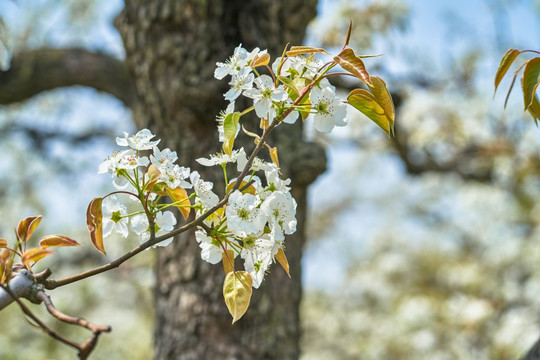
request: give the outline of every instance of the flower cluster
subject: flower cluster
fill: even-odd
[[[296,203],[290,192],[290,179],[284,180],[279,177],[278,168],[274,163],[268,163],[256,158],[249,170],[259,171],[264,175],[265,183],[256,175],[250,176],[248,180],[242,182],[238,189],[231,192],[225,210],[221,212],[217,212],[206,220],[206,225],[212,229],[209,234],[203,229],[196,231],[196,237],[202,251],[202,259],[214,264],[222,261],[222,254],[227,254],[226,250],[233,250],[233,256],[240,255],[244,262],[244,269],[251,274],[254,288],[259,287],[268,268],[279,251],[284,249],[285,234],[292,234],[296,229]],[[208,159],[204,158],[196,159],[200,164],[207,166],[220,165],[224,166],[228,163],[236,163],[239,172],[246,166],[247,160],[243,147],[230,156],[226,155],[212,156]],[[238,179],[232,179],[228,184],[227,189],[233,189]],[[232,261],[227,258],[223,261]]]
[[[245,271],[242,275],[255,288],[259,287],[271,263],[277,260],[288,273],[288,265],[284,252],[285,236],[296,231],[296,203],[290,192],[290,179],[280,179],[277,150],[266,143],[269,131],[281,123],[295,123],[300,116],[303,120],[312,115],[317,131],[328,133],[336,126],[346,126],[347,108],[327,79],[329,70],[339,64],[366,83],[372,92],[359,89],[349,95],[347,101],[360,110],[376,105],[385,111],[368,112],[389,134],[393,119],[388,100],[380,96],[387,93],[383,80],[374,77],[372,82],[361,61],[350,48],[343,50],[332,62],[324,63],[313,56],[317,53],[328,54],[322,49],[303,47],[293,47],[270,65],[270,57],[266,50],[255,49],[249,52],[240,45],[226,62],[217,64],[214,75],[218,80],[230,76],[230,89],[223,95],[229,102],[228,108],[217,117],[219,138],[223,145],[223,152],[196,160],[203,166],[222,166],[224,174],[224,195],[221,201],[212,182],[204,180],[199,172],[177,165],[178,155],[169,149],[160,150],[153,134],[147,129],[117,139],[117,144],[123,148],[104,161],[99,168],[100,173],[110,172],[117,191],[104,197],[89,207],[89,226],[94,244],[104,253],[101,238],[94,233],[101,228],[104,237],[116,232],[126,238],[131,230],[143,244],[164,246],[171,242],[177,221],[170,207],[177,207],[186,221],[193,208],[196,215],[196,239],[200,246],[202,259],[213,264],[223,261],[226,272],[235,272],[234,260],[238,255],[243,259]],[[262,135],[243,130],[254,138],[257,146],[249,158],[243,148],[234,150],[234,142],[239,132],[243,116],[253,111],[260,120]],[[130,212],[125,204],[121,203],[116,195],[123,193],[138,201],[138,208]],[[235,101],[241,96],[251,99],[253,105],[241,112],[235,110]],[[264,145],[268,146],[271,163],[256,157]],[[225,280],[231,289],[230,294],[235,299],[234,280]],[[238,175],[234,176],[227,174],[235,164]],[[259,67],[265,68],[269,74],[259,74]],[[101,205],[99,215],[94,209]]]
[[[218,79],[223,79],[226,75],[231,75],[230,90],[224,94],[225,99],[231,102],[225,113],[218,117],[219,131],[223,135],[223,118],[234,111],[234,101],[241,95],[253,100],[253,107],[257,116],[270,122],[277,118],[279,122],[294,123],[299,115],[299,111],[305,114],[313,114],[315,127],[319,132],[330,133],[335,126],[346,126],[346,104],[336,94],[335,89],[324,76],[329,69],[325,64],[312,56],[308,57],[300,55],[276,58],[270,69],[268,65],[269,57],[266,50],[261,51],[257,48],[250,52],[240,46],[235,49],[233,55],[224,63],[218,62],[214,75]],[[266,66],[272,75],[259,75],[256,71],[256,66]],[[226,141],[222,135],[219,140]],[[309,92],[309,97],[303,96]]]
[[[107,237],[114,233],[118,233],[124,237],[128,237],[129,229],[138,236],[141,243],[149,241],[152,231],[156,237],[172,231],[177,222],[173,212],[163,210],[171,205],[160,204],[160,196],[167,194],[167,189],[188,188],[193,187],[187,180],[190,175],[190,169],[176,165],[177,155],[169,149],[160,150],[157,146],[160,140],[151,141],[155,136],[146,128],[134,135],[124,134],[123,138],[116,138],[117,145],[129,148],[116,152],[100,164],[98,173],[111,173],[114,179],[112,184],[120,191],[116,193],[127,193],[141,205],[133,212],[128,214],[128,206],[120,202],[116,194],[111,194],[103,199],[102,208],[103,236]],[[173,238],[156,244],[158,246],[165,246],[171,242]],[[143,156],[142,152],[152,150],[150,157]],[[153,223],[154,228],[150,230],[150,222]]]
[[[125,134],[124,138],[117,138],[117,145],[128,148],[116,152],[99,166],[99,173],[112,173],[114,186],[119,190],[103,198],[102,209],[103,237],[116,233],[128,238],[130,231],[138,236],[141,243],[172,231],[177,222],[173,212],[165,210],[172,206],[179,207],[186,219],[190,209],[194,208],[199,216],[219,204],[219,197],[214,191],[214,184],[201,178],[199,172],[177,165],[178,155],[169,149],[160,150],[157,146],[159,140],[153,141],[154,135],[146,128],[133,135]],[[249,178],[242,181],[242,186],[235,187],[237,177],[226,183],[225,192],[229,194],[227,205],[214,212],[204,221],[205,225],[196,231],[196,238],[201,248],[201,258],[215,265],[222,260],[231,261],[238,255],[244,260],[244,266],[253,278],[253,286],[257,288],[261,284],[265,273],[279,251],[283,251],[285,234],[292,234],[296,229],[296,203],[290,193],[290,179],[280,179],[278,165],[254,158],[249,170],[253,173]],[[236,170],[240,175],[248,163],[246,152],[242,148],[229,154],[218,154],[196,160],[203,166],[222,165],[226,172],[228,162],[236,165]],[[136,210],[128,213],[129,206],[118,200],[120,194],[127,194],[129,198],[137,200],[139,204]],[[172,241],[172,237],[156,244],[156,246],[166,246]],[[170,196],[172,203],[161,201],[166,196]],[[257,176],[257,172],[264,176],[264,182]],[[144,151],[151,151],[149,157],[144,155]],[[193,192],[188,195],[189,188]]]

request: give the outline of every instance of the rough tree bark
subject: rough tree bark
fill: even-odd
[[[148,128],[166,141],[163,145],[177,150],[184,166],[202,170],[193,159],[219,151],[215,118],[226,106],[223,97],[227,82],[219,82],[212,77],[216,62],[225,60],[241,42],[248,49],[256,47],[268,49],[273,58],[280,55],[286,43],[301,44],[307,24],[316,14],[316,0],[293,0],[225,1],[125,0],[125,8],[116,21],[125,46],[127,64],[133,76],[138,99],[133,108],[135,122],[139,128]],[[222,297],[221,290],[224,274],[220,266],[212,266],[200,260],[200,251],[192,233],[177,238],[173,245],[159,251],[157,269],[155,347],[155,359],[296,359],[299,355],[299,305],[301,294],[300,254],[304,239],[304,224],[306,209],[306,188],[325,168],[325,155],[320,148],[302,142],[302,126],[278,128],[273,140],[280,150],[280,163],[283,173],[293,179],[293,195],[298,203],[298,231],[288,238],[286,251],[291,267],[292,280],[280,268],[274,267],[262,288],[256,291],[247,315],[233,326]],[[219,181],[216,174],[207,171],[203,178]],[[251,123],[246,127],[254,129],[259,123]]]

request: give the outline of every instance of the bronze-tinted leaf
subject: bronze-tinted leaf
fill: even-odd
[[[509,49],[503,57],[500,63],[495,76],[494,85],[495,89],[494,91],[495,93],[502,79],[514,61],[520,53],[521,52],[515,49]]]
[[[224,270],[226,274],[227,274],[234,271],[234,251],[230,249],[226,250],[228,251],[222,253],[222,261]]]
[[[31,265],[31,263],[34,263],[38,261],[46,256],[54,253],[54,251],[42,248],[31,248],[26,251],[22,254],[21,259],[24,265]]]
[[[43,248],[54,247],[75,246],[79,246],[80,244],[75,240],[65,236],[59,235],[48,235],[44,237],[43,237],[40,242],[40,246]]]
[[[322,48],[319,48],[307,46],[293,46],[289,49],[291,50],[286,51],[286,56],[291,57],[304,54],[321,53],[327,55],[331,55]]]
[[[532,103],[537,89],[540,83],[540,56],[535,58],[531,59],[526,63],[523,73],[522,86],[523,91],[524,101],[525,110],[527,110]]]
[[[382,128],[387,134],[389,137],[391,134],[391,130],[390,121],[381,105],[379,105],[374,96],[374,95],[367,91],[362,89],[355,89],[349,94],[347,99],[349,104],[356,108]]]
[[[254,59],[253,59],[251,63],[251,67],[254,68],[260,66],[265,66],[269,64],[270,60],[270,55],[267,53],[265,53],[261,55],[256,55]]]
[[[104,247],[103,241],[102,228],[102,202],[103,198],[94,198],[90,203],[87,210],[87,227],[90,233],[91,239],[93,244],[98,250],[104,254],[106,254]]]
[[[365,83],[370,86],[372,85],[369,73],[367,71],[363,62],[360,57],[356,56],[353,50],[349,48],[345,48],[341,53],[334,57],[334,61],[339,64],[342,68],[361,80]]]
[[[191,210],[191,205],[188,194],[187,194],[186,190],[180,187],[173,189],[167,188],[167,192],[173,201],[175,206],[179,209],[181,213],[185,220],[188,218]]]
[[[275,147],[271,147],[267,144],[266,144],[269,151],[269,154],[273,163],[279,168],[279,161],[278,157],[277,148]]]
[[[42,218],[41,214],[40,216],[29,217],[19,222],[17,230],[17,234],[20,241],[27,242],[30,237],[39,224]]]
[[[252,293],[252,277],[248,272],[242,271],[237,271],[235,272],[230,272],[226,275],[223,288],[223,296],[228,309],[233,318],[233,323],[240,319],[247,310],[248,309]]]
[[[253,195],[257,194],[256,193],[256,190],[253,184],[252,184],[247,187],[245,186],[249,183],[248,182],[243,180],[238,188],[241,189],[242,193],[249,193]],[[235,179],[234,181],[232,181],[227,185],[226,192],[229,193],[230,193],[233,187],[234,187],[236,183]]]
[[[279,248],[279,249],[276,255],[274,256],[275,258],[286,272],[290,279],[290,277],[289,266],[288,261],[284,252],[282,248]]]
[[[257,145],[260,140],[260,136],[255,133],[249,131],[245,129],[243,125],[242,124],[242,129],[245,134],[249,136],[254,138],[255,145],[256,143]]]
[[[0,248],[6,248],[8,245],[7,240],[2,238],[0,238]]]
[[[156,184],[156,183],[159,179],[161,175],[161,173],[157,167],[156,165],[152,164],[148,167],[147,175],[148,177],[148,186],[149,188]]]
[[[392,134],[394,131],[395,110],[393,101],[390,92],[389,92],[385,83],[381,78],[374,76],[371,78],[373,86],[370,87],[371,92],[377,102],[384,110],[385,114],[388,119],[390,131]]]

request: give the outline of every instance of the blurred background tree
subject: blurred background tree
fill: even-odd
[[[519,96],[511,96],[509,107],[503,112],[501,93],[492,101],[494,75],[501,55],[509,48],[534,48],[538,41],[538,1],[460,1],[445,5],[414,1],[320,1],[317,18],[308,26],[308,44],[339,47],[350,17],[354,20],[353,46],[365,53],[384,53],[375,72],[387,77],[397,105],[396,142],[391,142],[367,119],[350,117],[350,126],[330,137],[315,136],[307,126],[305,137],[328,147],[329,171],[311,188],[307,246],[303,262],[304,299],[302,305],[302,359],[509,359],[524,353],[539,336],[540,287],[537,201],[540,195],[538,130],[522,111]],[[0,112],[2,162],[0,230],[7,235],[22,216],[44,213],[44,232],[64,233],[83,240],[84,208],[94,194],[107,191],[108,178],[95,176],[97,165],[111,151],[114,136],[133,129],[132,117],[140,127],[149,119],[164,117],[126,106],[135,95],[107,88],[116,98],[89,89],[73,87],[44,92],[26,101],[3,106]],[[154,305],[147,289],[155,284],[148,266],[156,261],[151,251],[118,271],[75,287],[54,291],[56,305],[98,321],[103,318],[113,326],[114,333],[103,337],[94,357],[146,359],[151,357],[151,331]],[[112,1],[78,1],[5,2],[0,8],[9,33],[7,38],[13,58],[39,48],[81,48],[116,59],[127,58],[119,33],[110,26],[125,4]],[[194,281],[192,287],[203,287],[212,304],[209,317],[197,325],[188,326],[191,317],[202,312],[180,277],[161,293],[158,284],[157,301],[171,291],[176,293],[158,314],[156,352],[157,358],[173,358],[190,341],[195,349],[215,339],[188,338],[175,347],[173,340],[180,333],[203,334],[205,321],[229,322],[215,283]],[[296,358],[297,317],[266,324],[261,316],[269,306],[262,300],[244,324],[244,344],[252,356],[258,345],[264,358]],[[15,307],[0,312],[0,321],[8,331],[0,336],[0,358],[10,359],[31,358],[40,353],[59,360],[72,356],[25,325]],[[286,33],[257,33],[243,45],[269,47],[275,55],[278,47],[291,40]],[[104,260],[82,251],[79,258],[64,257],[60,270],[68,274],[76,263],[86,267]],[[239,30],[226,30],[227,45],[220,53],[209,48],[206,58],[223,61],[237,43]],[[148,40],[147,46],[174,52],[185,40],[169,43]],[[264,326],[285,332],[262,343],[256,341]],[[242,18],[234,20],[249,32],[268,26]],[[178,35],[196,41],[195,25],[188,22]],[[111,253],[119,254],[134,244],[110,241]],[[159,329],[174,310],[186,316]],[[160,20],[143,26],[179,27],[179,23]],[[187,162],[189,157],[186,144],[172,144]],[[159,256],[163,269],[179,248]],[[171,120],[183,111],[166,107],[164,111]],[[286,334],[295,334],[288,344],[275,341]],[[256,11],[249,4],[243,9],[229,9],[230,13]],[[187,267],[201,263],[195,250]],[[0,98],[10,98],[15,92],[2,88]],[[153,124],[158,134],[182,131],[183,126],[166,132]],[[143,103],[156,101],[152,88]],[[188,119],[203,110],[189,109]],[[10,83],[0,74],[0,87]],[[338,84],[344,89],[354,85],[344,81]],[[163,73],[158,61],[155,71]],[[114,60],[103,68],[115,67]],[[186,82],[203,81],[204,76]],[[70,70],[69,61],[61,69]]]

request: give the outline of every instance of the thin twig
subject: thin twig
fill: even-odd
[[[111,332],[111,326],[102,326],[91,323],[84,319],[78,317],[74,317],[64,314],[58,310],[56,308],[52,302],[51,298],[43,291],[37,291],[37,297],[42,300],[47,309],[50,314],[59,320],[67,323],[80,326],[85,328],[93,332]]]
[[[65,338],[50,328],[45,324],[35,315],[31,311],[17,296],[17,295],[13,293],[9,286],[4,286],[3,288],[9,295],[13,297],[14,301],[18,304],[22,311],[30,318],[51,337],[72,347],[81,352],[81,347],[77,344]]]

